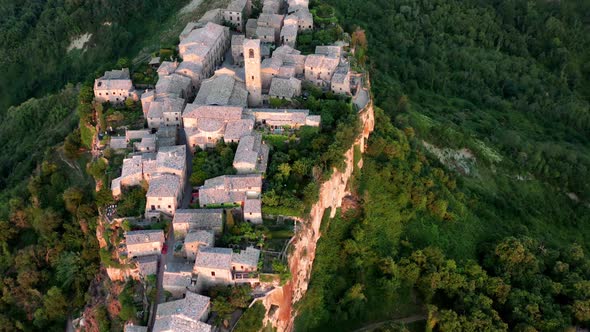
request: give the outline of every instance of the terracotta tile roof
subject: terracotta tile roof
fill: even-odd
[[[127,324],[124,328],[124,332],[147,332],[147,327],[143,326],[140,326],[131,324]]]
[[[211,331],[211,326],[200,321],[201,318],[205,316],[209,309],[210,305],[210,298],[205,296],[188,291],[183,299],[159,304],[156,314],[156,320],[152,331],[197,332]]]
[[[206,180],[204,184],[199,191],[199,201],[202,206],[209,204],[215,204],[239,202],[244,201],[247,191],[257,192],[260,193],[262,184],[262,180],[260,174],[249,174],[247,175],[225,175]]]
[[[269,92],[269,96],[281,98],[292,98],[298,95],[301,89],[301,80],[292,77],[290,78],[273,77],[272,79],[270,88]]]
[[[315,50],[315,54],[319,54],[326,55],[326,56],[339,58],[341,54],[341,48],[340,46],[328,45],[318,45]]]
[[[144,129],[146,130],[126,130],[126,134],[125,137],[127,141],[134,139],[140,139],[144,137],[148,137],[151,133],[150,130]]]
[[[258,22],[258,27],[268,27],[276,29],[278,29],[281,27],[284,17],[283,15],[266,13],[261,13],[258,19],[257,24]]]
[[[233,0],[228,4],[227,9],[228,11],[241,12],[245,9],[247,2],[247,0]]]
[[[140,156],[134,156],[131,158],[127,158],[123,160],[123,164],[122,169],[121,178],[124,178],[132,176],[141,175],[142,173],[142,157]]]
[[[187,104],[183,114],[183,118],[187,118],[204,119],[208,118],[213,119],[217,119],[226,121],[237,120],[241,119],[242,113],[243,108],[238,106],[226,106],[204,105],[192,103],[193,104]]]
[[[197,227],[197,229],[211,229],[221,227],[223,223],[223,209],[177,209],[172,222],[174,228],[174,224],[187,223],[195,224]]]
[[[242,120],[232,121],[227,123],[225,130],[224,138],[228,141],[233,141],[241,139],[245,135],[249,134],[254,128],[254,120],[250,119],[240,119]]]
[[[101,90],[122,90],[130,91],[134,88],[132,82],[130,79],[129,68],[124,68],[119,70],[106,71],[103,76],[95,80],[94,88],[96,91]]]
[[[250,213],[257,214],[261,214],[261,200],[259,199],[246,199],[244,204],[243,213],[246,214]]]
[[[191,276],[178,273],[174,273],[166,272],[166,270],[163,274],[163,278],[162,283],[164,289],[166,289],[172,287],[187,287],[191,285]]]
[[[260,250],[256,249],[252,247],[248,247],[244,250],[242,250],[238,253],[232,253],[232,257],[231,259],[232,263],[237,264],[241,264],[251,266],[257,266],[260,256]]]
[[[275,38],[275,28],[272,27],[262,26],[259,25],[256,30],[256,33],[257,37],[262,39],[265,38]]]
[[[212,326],[203,322],[190,320],[179,316],[170,316],[159,319],[156,319],[152,332],[212,332]]]
[[[216,75],[209,79],[203,81],[200,89],[195,99],[194,104],[211,105],[219,105],[223,106],[227,105],[238,106],[247,106],[247,91],[244,82],[240,80],[235,76],[227,75],[223,75]]]
[[[240,34],[234,34],[236,35],[232,35],[231,44],[233,46],[242,46],[245,38],[245,36]]]
[[[170,61],[163,61],[158,68],[157,72],[159,76],[166,76],[171,74],[175,71],[179,64],[175,60],[174,62]]]
[[[156,92],[156,97],[170,95],[176,97],[181,97],[184,90],[184,92],[188,91],[191,85],[191,80],[184,76],[174,73],[166,76],[161,77],[156,84],[155,88]]]
[[[261,151],[262,143],[262,135],[259,133],[251,133],[253,134],[246,135],[241,138],[236,151],[233,162],[234,167],[240,163],[245,163],[253,165],[256,165],[259,155]]]
[[[190,243],[194,242],[199,243],[205,246],[212,247],[214,244],[214,234],[212,231],[208,230],[198,230],[194,231],[190,231],[186,236],[184,242],[186,243]]]
[[[198,251],[195,262],[195,267],[199,267],[215,269],[220,269],[231,270],[232,250],[228,248],[209,247],[205,247]]]
[[[140,274],[144,275],[148,274],[145,272],[157,272],[158,260],[158,255],[149,255],[147,256],[141,256],[136,258],[137,263]]]
[[[146,197],[176,197],[179,195],[181,186],[179,177],[175,175],[171,174],[163,174],[152,178],[149,184],[149,188]]]
[[[165,241],[164,232],[161,230],[138,230],[136,231],[130,231],[125,233],[126,244],[131,245],[149,243],[158,242],[162,243]]]
[[[161,147],[157,154],[156,160],[158,171],[175,170],[183,173],[186,168],[186,145],[178,145],[176,146]]]
[[[294,40],[297,36],[298,28],[297,24],[285,24],[281,30],[280,35],[280,36],[286,38],[284,39],[289,39]]]
[[[110,138],[110,142],[109,144],[112,149],[125,149],[127,146],[127,141],[125,137],[123,136],[114,136]]]
[[[159,304],[157,310],[156,319],[168,316],[182,316],[197,321],[205,314],[210,305],[210,298],[202,295],[191,292],[187,292],[185,298],[178,300]]]

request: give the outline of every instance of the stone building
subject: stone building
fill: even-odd
[[[293,77],[289,78],[273,77],[271,83],[269,93],[269,97],[287,100],[290,100],[296,97],[301,95],[301,81]]]
[[[183,299],[162,303],[158,305],[153,330],[155,332],[212,332],[212,326],[205,323],[209,315],[210,309],[210,298],[205,296],[188,291]]]
[[[249,133],[254,128],[254,121],[250,118],[244,118],[242,115],[243,108],[234,106],[219,106],[207,105],[190,104],[186,107],[183,117],[185,133],[190,150],[194,151],[197,146],[201,148],[212,147],[222,138],[227,142],[238,142],[241,137]]]
[[[261,200],[257,198],[253,199],[246,199],[244,203],[243,210],[243,217],[245,221],[255,224],[260,224],[263,222],[261,208]]]
[[[282,5],[283,1],[281,0],[264,0],[263,2],[262,13],[271,14],[279,14],[281,11],[283,6]]]
[[[297,38],[298,28],[297,22],[293,23],[285,24],[282,28],[280,34],[280,44],[283,45],[287,45],[291,47],[295,47]]]
[[[237,253],[228,248],[205,247],[198,252],[193,270],[204,283],[209,285],[220,284],[251,283],[258,282],[258,276],[252,274],[257,271],[258,263],[260,256],[260,250],[250,247]]]
[[[233,63],[234,65],[243,66],[244,62],[243,48],[243,44],[245,37],[244,35],[237,34],[232,36],[231,43],[232,57]]]
[[[280,34],[283,23],[284,16],[282,15],[276,14],[262,13],[257,20],[257,30],[256,34],[263,42],[276,43],[280,40]],[[260,30],[264,32],[266,37],[264,40],[260,35],[258,29],[262,28],[271,28],[273,33],[270,37],[270,30]]]
[[[229,28],[213,23],[208,23],[203,27],[192,30],[179,44],[179,53],[183,60],[199,64],[203,68],[200,77],[208,77],[213,73],[215,66],[222,62],[224,54],[230,43],[230,37]]]
[[[318,86],[322,87],[329,86],[330,82],[335,71],[339,63],[339,58],[331,57],[324,55],[316,54],[308,55],[305,61],[305,79],[309,81]]]
[[[233,162],[233,167],[237,170],[238,174],[257,173],[264,173],[266,170],[269,153],[269,147],[262,140],[262,135],[258,133],[253,133],[243,137],[239,142]]]
[[[137,257],[136,262],[139,273],[140,276],[144,278],[148,276],[157,274],[158,264],[158,259],[159,255],[150,255],[144,256]]]
[[[182,111],[186,103],[185,99],[174,97],[168,97],[170,98],[157,99],[151,102],[148,110],[147,119],[148,127],[152,129],[158,129],[163,126],[169,126],[179,128],[182,123]]]
[[[195,89],[193,89],[191,79],[182,75],[176,73],[172,73],[172,74],[161,77],[158,81],[155,86],[155,90],[154,99],[167,98],[180,98],[185,99],[189,98],[194,95]],[[150,111],[144,109],[144,113],[146,114]]]
[[[184,239],[189,232],[201,230],[205,230],[212,231],[217,236],[221,235],[223,228],[223,209],[178,209],[175,214],[172,223],[174,234],[176,239]]]
[[[300,9],[293,12],[289,14],[289,16],[293,15],[297,18],[298,30],[299,31],[313,30],[313,16],[306,7],[305,9]]]
[[[253,272],[258,270],[258,264],[260,257],[260,250],[256,249],[252,247],[247,247],[246,249],[241,251],[237,253],[232,252],[232,257],[231,261],[232,271],[237,272]]]
[[[251,39],[256,37],[256,30],[258,26],[257,19],[254,19],[252,18],[247,20],[245,28],[245,37]]]
[[[250,6],[250,0],[232,0],[224,10],[222,10],[223,16],[224,21],[236,27],[237,32],[243,32],[245,27],[245,22],[251,11]]]
[[[268,93],[273,78],[279,75],[282,64],[282,59],[278,57],[268,58],[263,60],[261,66],[261,70],[262,88],[263,92]]]
[[[246,88],[246,84],[232,71],[225,69],[221,69],[216,71],[214,76],[202,82],[201,87],[193,103],[203,105],[236,106],[246,107],[248,98],[248,92]]]
[[[231,264],[232,250],[228,248],[206,247],[198,251],[196,258],[193,272],[199,275],[197,276],[208,284],[229,284],[233,280],[231,270]]]
[[[250,174],[248,175],[225,175],[206,180],[204,184],[199,190],[199,203],[201,207],[206,207],[211,205],[232,204],[243,204],[246,198],[259,198],[261,193],[262,185],[262,179],[260,174]]]
[[[274,44],[276,41],[275,35],[275,31],[273,28],[269,27],[258,26],[256,30],[256,36],[261,42],[266,43],[270,43]]]
[[[127,255],[130,258],[143,256],[158,255],[161,253],[162,247],[165,241],[164,232],[161,230],[139,230],[137,231],[130,231],[125,233],[125,240]]]
[[[177,61],[163,61],[160,65],[157,70],[157,73],[159,78],[170,75],[171,74],[175,72],[179,64]]]
[[[195,230],[197,231],[192,231],[187,234],[184,240],[184,249],[186,258],[190,261],[194,261],[196,257],[198,251],[203,247],[214,247],[214,235],[213,231],[207,230]]]
[[[181,298],[186,295],[189,289],[192,284],[192,265],[188,262],[183,263],[173,262],[167,262],[163,275],[162,286],[164,290],[170,292],[174,298]]]
[[[245,66],[245,76],[246,86],[248,93],[248,105],[252,107],[261,105],[262,101],[261,65],[260,46],[260,39],[246,39],[243,43],[243,50]]]
[[[338,66],[332,78],[331,83],[331,91],[336,94],[343,94],[350,95],[351,91],[350,84],[350,72],[348,66]]]
[[[309,110],[299,109],[249,109],[244,112],[249,116],[254,117],[257,124],[271,129],[281,131],[284,127],[288,127],[296,129],[302,126],[312,126],[316,127],[320,125],[320,115],[309,115]]]
[[[154,221],[160,219],[162,214],[169,217],[173,216],[176,210],[180,205],[182,198],[182,184],[179,176],[172,174],[163,174],[154,177],[150,182],[148,191],[146,195],[146,205],[145,218]]]
[[[137,93],[130,78],[129,68],[122,68],[124,69],[108,71],[101,77],[95,80],[94,85],[94,92],[95,100],[102,102],[109,102],[113,104],[118,104],[124,102],[127,98],[138,99]]]

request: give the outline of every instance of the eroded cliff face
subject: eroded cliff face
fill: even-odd
[[[335,170],[330,179],[321,185],[318,203],[313,205],[308,219],[304,221],[302,226],[292,243],[293,250],[288,259],[292,279],[285,285],[266,296],[262,301],[268,311],[264,323],[276,327],[278,331],[293,331],[293,322],[296,314],[293,310],[293,305],[301,299],[307,291],[313,263],[315,256],[317,242],[321,235],[320,230],[322,219],[326,209],[331,209],[331,218],[335,217],[336,209],[341,206],[343,198],[349,194],[347,190],[349,181],[354,169],[354,150],[357,145],[360,149],[361,153],[364,152],[367,140],[374,127],[374,115],[372,100],[359,114],[363,129],[353,146],[345,153],[346,169],[342,172]],[[363,161],[361,157],[357,166],[361,169]]]

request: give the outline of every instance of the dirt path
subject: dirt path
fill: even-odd
[[[365,326],[354,331],[352,332],[366,332],[375,330],[377,328],[389,323],[400,323],[407,324],[419,321],[426,320],[427,316],[423,314],[416,314],[418,315],[414,315],[398,319],[393,320],[389,320],[373,323],[369,325]]]

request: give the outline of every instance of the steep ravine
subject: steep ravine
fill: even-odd
[[[348,193],[347,186],[354,169],[354,150],[357,145],[362,153],[365,149],[366,142],[374,127],[374,113],[372,100],[367,105],[359,114],[363,129],[355,143],[345,154],[346,168],[344,172],[335,170],[330,179],[321,185],[318,202],[313,205],[310,213],[292,243],[293,248],[288,258],[292,279],[282,287],[275,290],[266,296],[262,301],[268,311],[263,323],[271,324],[279,331],[293,331],[293,322],[297,313],[293,310],[293,305],[301,299],[307,290],[316,251],[317,242],[321,235],[320,230],[323,215],[327,209],[331,209],[331,217],[335,217],[336,209],[341,206],[342,200]],[[363,161],[361,157],[357,166],[361,169]]]

